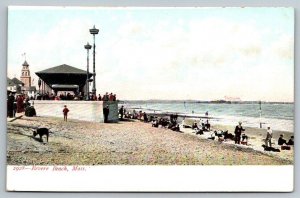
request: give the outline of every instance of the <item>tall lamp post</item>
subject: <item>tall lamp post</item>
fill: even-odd
[[[86,100],[89,100],[89,51],[92,47],[88,42],[85,46],[84,44],[84,48],[87,49],[87,72],[86,87]]]
[[[96,49],[95,40],[95,35],[98,34],[99,30],[100,29],[96,29],[95,26],[94,24],[94,26],[91,30],[90,28],[90,34],[94,35],[93,36],[93,42],[94,40],[93,49],[93,86],[92,91],[95,96],[96,94],[96,86],[95,82],[96,84],[95,78],[96,74],[95,69],[95,47]]]

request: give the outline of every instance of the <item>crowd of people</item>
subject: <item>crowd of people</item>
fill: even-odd
[[[190,127],[193,129],[193,133],[202,135],[206,132],[210,132],[210,136],[207,138],[213,140],[217,137],[219,142],[226,141],[232,141],[236,144],[248,145],[248,141],[249,137],[245,134],[246,129],[242,126],[242,122],[239,122],[232,133],[228,132],[228,130],[224,131],[220,130],[211,131],[211,125],[208,119],[206,121],[200,118],[199,125],[196,121],[190,126],[186,126],[183,119],[182,127]],[[170,129],[174,131],[180,131],[180,126],[178,122],[177,123],[178,115],[176,114],[172,114],[168,116],[157,117],[150,115],[150,116],[145,112],[133,110],[132,112],[128,111],[127,112],[123,105],[119,110],[120,119],[126,118],[129,119],[137,119],[146,122],[151,122],[152,126],[157,128],[161,126],[161,127]],[[294,145],[294,136],[291,136],[288,141],[283,138],[283,134],[281,134],[278,140],[278,145],[281,146],[281,150],[290,150],[289,146]],[[272,147],[272,130],[268,126],[265,141],[265,147]],[[267,150],[269,149],[264,149]]]
[[[98,94],[98,96],[95,94],[90,93],[89,96],[89,97],[83,95],[83,93],[76,94],[68,92],[60,92],[60,93],[56,95],[52,93],[47,92],[45,93],[38,93],[34,96],[36,97],[31,97],[30,100],[81,100],[100,101],[116,101],[116,94],[110,93],[110,95],[107,91],[102,97],[101,94]]]
[[[25,112],[25,108],[30,107],[30,100],[86,100],[86,96],[72,94],[69,92],[61,92],[57,95],[48,92],[44,93],[38,93],[33,96],[28,97],[30,96],[23,94],[18,94],[11,92],[10,92],[7,97],[7,117],[11,117],[11,118],[16,116],[16,113],[20,113]],[[102,97],[99,93],[98,97],[94,94],[90,94],[89,99],[89,100],[96,101],[116,101],[116,94],[110,93],[109,95],[107,91]]]
[[[11,118],[16,116],[16,113],[20,113],[24,112],[27,107],[30,106],[29,100],[31,99],[29,97],[24,95],[25,94],[17,94],[9,93],[8,97],[7,98],[7,117],[9,117]]]
[[[179,125],[177,121],[178,115],[176,114],[171,114],[168,119],[168,117],[156,117],[152,115],[148,115],[146,112],[133,110],[132,112],[128,111],[127,112],[123,105],[119,110],[119,117],[122,121],[124,118],[129,119],[134,119],[142,121],[147,123],[151,123],[152,125],[152,127],[156,127],[158,128],[159,126],[170,129],[174,131],[180,131]]]
[[[178,122],[177,121],[178,115],[176,114],[172,114],[168,117],[160,117],[162,118],[155,117],[151,117],[151,119],[152,127],[156,127],[158,128],[159,126],[170,129],[177,132],[180,132],[180,127]]]

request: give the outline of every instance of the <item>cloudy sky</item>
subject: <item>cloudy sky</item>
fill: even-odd
[[[222,99],[226,96],[233,97],[239,97],[243,100],[288,101],[294,101],[294,11],[290,8],[84,8],[69,8],[47,7],[41,8],[25,7],[9,7],[8,34],[8,76],[20,78],[23,59],[22,53],[26,52],[27,60],[36,85],[38,79],[34,72],[63,64],[66,64],[86,70],[86,51],[83,46],[88,42],[92,43],[92,36],[88,33],[94,24],[100,31],[96,38],[96,54],[97,92],[103,95],[106,91],[116,93],[119,99],[182,99],[209,100]]]

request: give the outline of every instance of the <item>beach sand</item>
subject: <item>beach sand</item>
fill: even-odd
[[[64,122],[62,118],[36,117],[23,117],[7,123],[7,164],[12,165],[284,165],[293,164],[293,150],[289,151],[283,151],[279,153],[269,153],[253,149],[251,146],[238,146],[231,144],[208,140],[203,136],[197,136],[188,129],[185,133],[176,132],[162,128],[153,128],[150,123],[145,123],[138,121],[122,121],[118,123],[100,123],[71,120]],[[51,131],[48,144],[44,139],[44,143],[38,141],[32,137],[32,129],[27,127],[48,127]],[[247,128],[245,132],[259,135],[254,137],[260,139],[261,130]],[[229,126],[214,126],[224,129]]]

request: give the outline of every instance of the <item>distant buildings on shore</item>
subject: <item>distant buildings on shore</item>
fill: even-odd
[[[225,101],[237,102],[241,102],[242,100],[238,97],[234,97],[226,96],[224,97]]]

